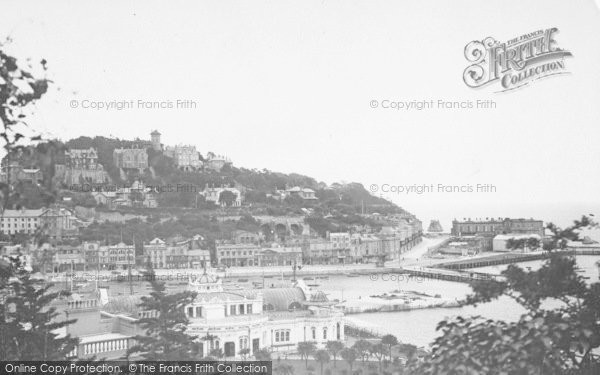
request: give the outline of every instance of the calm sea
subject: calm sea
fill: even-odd
[[[486,318],[508,320],[516,320],[524,311],[521,306],[508,298],[502,298],[492,302],[474,307],[424,309],[401,312],[367,313],[363,314],[348,315],[347,319],[357,325],[372,329],[381,333],[390,333],[395,335],[403,342],[412,343],[419,346],[425,346],[429,344],[437,337],[436,329],[437,323],[451,316],[467,316],[480,315]],[[380,276],[377,280],[373,280],[368,276],[354,277],[350,278],[346,276],[333,276],[326,280],[317,280],[320,289],[328,293],[330,299],[363,299],[367,296],[397,290],[416,291],[432,295],[439,294],[444,298],[463,298],[472,291],[467,284],[453,282],[425,279],[418,281],[414,279],[408,280],[404,278],[400,281],[382,281]],[[577,264],[583,271],[583,275],[590,277],[589,282],[596,282],[600,279],[597,264],[600,257],[588,256],[577,256]],[[498,273],[507,266],[484,267],[477,270],[493,273]],[[521,262],[521,266],[535,269],[541,265],[541,261]]]

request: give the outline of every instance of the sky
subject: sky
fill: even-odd
[[[97,135],[149,139],[151,130],[159,129],[164,144],[194,144],[203,155],[210,151],[229,156],[237,166],[306,174],[326,183],[355,181],[416,214],[425,222],[438,217],[446,229],[453,217],[531,217],[563,223],[584,213],[600,213],[600,69],[600,13],[597,0],[471,1],[329,1],[109,1],[3,1],[0,38],[9,35],[14,41],[6,48],[18,58],[46,59],[53,82],[50,92],[37,105],[29,124],[46,136],[67,139],[82,135]],[[470,42],[492,36],[501,42],[551,26],[560,29],[555,39],[560,47],[571,51],[574,57],[564,60],[569,74],[540,80],[522,89],[497,94],[493,88],[473,89],[465,85],[461,76],[468,65],[463,49]],[[497,104],[495,109],[462,109],[398,110],[382,107],[385,100],[392,102],[431,100],[449,102],[492,100]],[[138,102],[192,100],[197,108],[138,109]],[[456,186],[494,185],[495,192],[437,192],[438,184]],[[134,108],[121,110],[81,108],[89,103],[134,100]],[[391,186],[432,185],[436,192],[417,193],[391,193]]]

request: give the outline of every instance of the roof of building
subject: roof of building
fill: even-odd
[[[34,168],[25,168],[24,167],[23,172],[28,173],[36,173],[40,172],[40,169],[38,168],[32,169]]]
[[[8,209],[10,210],[4,210],[3,215],[4,218],[11,217],[37,217],[42,215],[46,210],[47,209],[28,209],[16,210],[12,210]]]
[[[166,242],[161,239],[157,237],[152,240],[148,242],[150,243],[148,244],[166,244],[164,243]]]
[[[197,284],[210,284],[217,283],[218,281],[217,277],[211,275],[206,273],[204,273],[199,276],[192,278],[191,282]]]
[[[207,292],[205,293],[198,293],[195,299],[197,301],[217,302],[228,301],[241,301],[247,298],[251,298],[251,296],[245,296],[241,294],[229,292]]]
[[[296,302],[300,303],[305,301],[306,297],[304,293],[301,288],[292,287],[290,288],[272,288],[263,290],[263,302],[265,305],[270,304],[273,308],[273,310],[280,311],[287,311],[292,303]]]
[[[266,248],[262,249],[262,253],[269,253],[267,252],[282,254],[286,254],[301,253],[302,251],[300,247],[296,246],[297,247],[276,247]]]
[[[327,302],[329,301],[327,297],[323,291],[318,291],[310,296],[310,302]]]

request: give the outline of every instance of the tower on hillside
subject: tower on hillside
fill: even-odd
[[[160,140],[161,134],[156,130],[154,130],[151,134],[151,140],[152,146],[155,151],[160,151],[162,150],[161,139]]]

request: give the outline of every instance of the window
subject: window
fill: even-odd
[[[312,332],[312,339],[315,340],[316,340],[316,328],[314,327],[311,328]]]
[[[230,315],[236,315],[236,305],[231,305],[230,308]]]
[[[276,330],[275,333],[275,342],[289,342],[290,340],[290,330]]]
[[[247,309],[246,307],[247,314],[252,314],[252,304],[247,304]]]
[[[196,317],[202,317],[202,307],[198,306],[197,308],[196,306]]]
[[[327,329],[325,326],[323,329],[323,339],[326,340],[327,338]]]
[[[193,307],[188,307],[187,312],[188,317],[192,317],[193,315]]]
[[[244,304],[240,304],[239,307],[239,314],[242,315],[244,314],[245,306]]]

